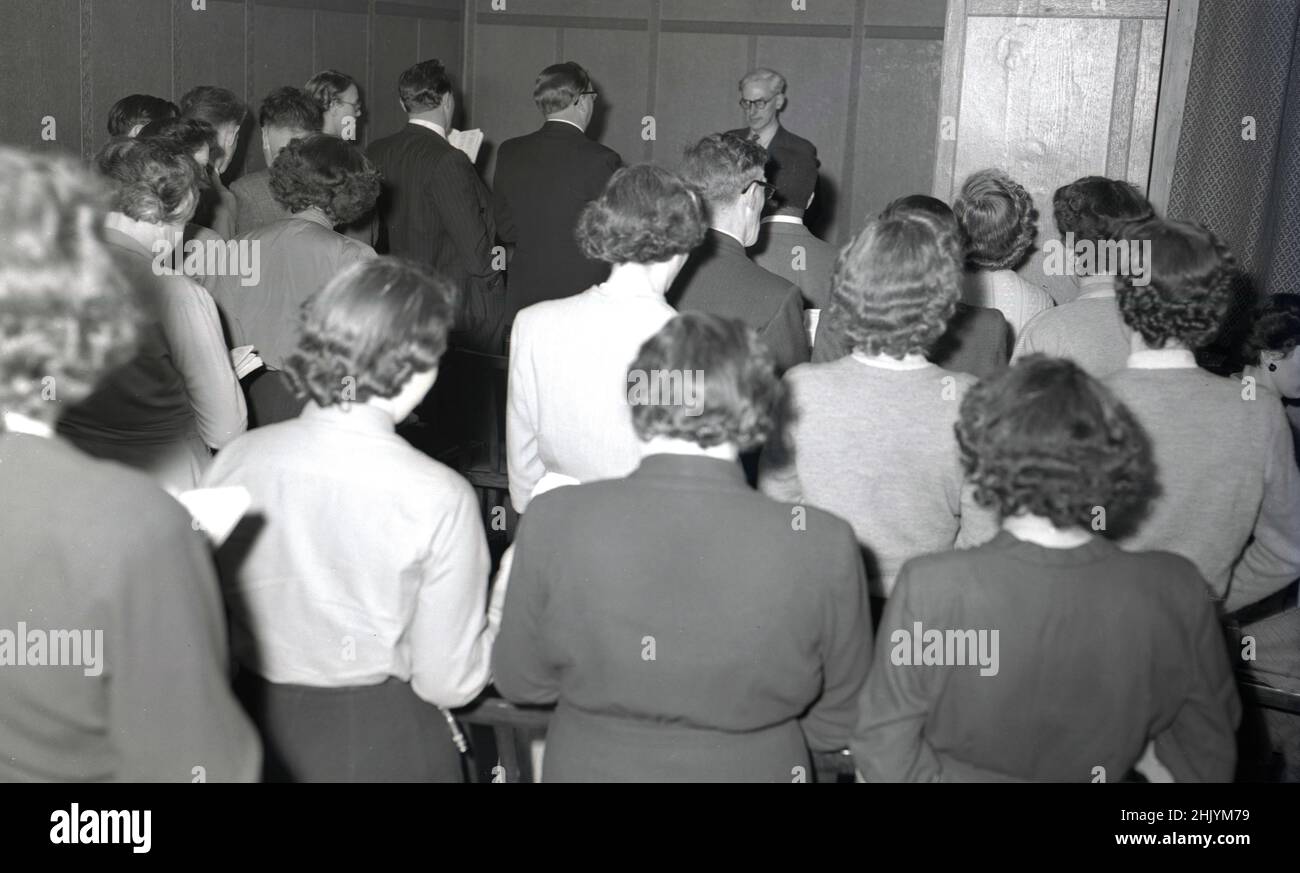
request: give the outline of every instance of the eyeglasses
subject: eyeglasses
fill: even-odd
[[[594,90],[588,90],[579,92],[578,96],[591,95],[594,97],[597,96],[598,92]]]
[[[740,107],[746,110],[755,109],[763,109],[775,99],[776,95],[759,100],[752,100],[740,99],[739,102]]]
[[[747,195],[755,185],[761,185],[764,190],[764,201],[769,200],[774,198],[778,191],[777,187],[761,180],[755,179],[748,184],[742,191],[742,196]]]

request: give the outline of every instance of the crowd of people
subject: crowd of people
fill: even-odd
[[[447,69],[432,59],[405,70],[396,87],[409,124],[359,149],[362,97],[355,80],[334,70],[268,93],[257,114],[266,168],[224,184],[250,113],[229,90],[199,85],[178,102],[134,94],[112,107],[108,142],[89,165],[0,146],[0,550],[5,556],[0,635],[0,779],[15,780],[463,781],[466,743],[457,711],[494,692],[517,704],[553,706],[542,772],[547,781],[811,781],[815,753],[848,750],[863,781],[1227,781],[1237,773],[1238,674],[1300,694],[1300,471],[1297,467],[1300,294],[1277,294],[1259,306],[1237,371],[1210,372],[1197,353],[1220,339],[1246,277],[1214,230],[1160,216],[1132,183],[1095,176],[1061,181],[1050,207],[1063,240],[1143,252],[1141,263],[1088,261],[1061,302],[1022,270],[1039,236],[1034,198],[1001,168],[970,174],[952,205],[919,192],[893,200],[837,250],[807,228],[819,177],[816,146],[781,126],[787,82],[764,68],[738,82],[748,127],[700,137],[674,167],[632,164],[586,135],[600,96],[589,73],[571,61],[545,68],[533,87],[542,127],[500,144],[491,191],[453,137],[457,101]],[[496,359],[508,373],[503,425],[514,540],[502,557],[489,551],[487,508],[464,477],[397,432],[428,406],[445,354],[454,349]],[[247,494],[245,517],[222,537],[185,511],[196,491]],[[468,394],[451,388],[434,405],[430,428],[457,426]],[[1296,773],[1300,731],[1282,724],[1276,739]]]

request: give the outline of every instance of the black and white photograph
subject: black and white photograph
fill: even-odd
[[[1220,783],[1220,789],[1076,788],[960,799],[1043,816],[1045,803],[1081,810],[1056,822],[1062,836],[1096,846],[1286,846],[1267,816],[1293,819],[1300,795],[1225,786],[1300,781],[1300,0],[0,0],[0,783],[47,783],[0,793],[0,806],[26,809],[18,838],[42,850],[155,855],[224,833],[216,809],[276,810],[271,793],[147,787],[156,783]],[[877,788],[872,808],[932,802]],[[301,815],[330,789],[300,789]]]

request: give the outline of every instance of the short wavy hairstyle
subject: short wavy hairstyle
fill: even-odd
[[[765,169],[769,156],[767,150],[757,143],[732,133],[716,133],[707,136],[686,148],[680,172],[684,180],[698,190],[710,208],[727,205],[739,199],[753,179],[765,179]]]
[[[580,65],[574,62],[568,61],[545,67],[538,76],[535,83],[533,94],[534,103],[544,115],[550,115],[572,106],[581,94],[592,89],[592,81],[587,71]]]
[[[887,204],[878,217],[882,219],[914,214],[926,215],[937,221],[944,229],[945,241],[950,239],[954,249],[956,259],[960,262],[964,256],[965,246],[965,238],[955,214],[950,206],[940,199],[928,195],[915,194],[899,197]]]
[[[139,310],[103,240],[102,231],[108,195],[101,182],[70,159],[33,154],[0,145],[0,409],[52,424],[59,410],[87,396],[103,373],[130,358],[134,351]]]
[[[615,171],[599,197],[584,208],[575,227],[575,238],[581,251],[587,258],[612,264],[631,263],[647,264],[664,261],[676,255],[690,252],[702,241],[707,230],[707,222],[701,197],[674,172],[649,164],[639,164]]]
[[[305,84],[304,89],[315,101],[323,114],[339,101],[342,95],[351,87],[359,87],[352,77],[339,71],[328,69],[317,73]]]
[[[222,87],[204,85],[192,88],[182,96],[179,105],[180,112],[183,117],[200,119],[212,125],[214,129],[229,125],[242,125],[248,114],[248,107],[231,91]]]
[[[745,452],[762,444],[771,432],[782,391],[771,353],[754,330],[741,321],[706,313],[688,312],[675,316],[643,344],[628,371],[629,401],[634,429],[643,442],[657,436],[688,440],[704,448],[732,443]]]
[[[209,123],[193,118],[168,118],[151,121],[139,131],[137,138],[163,141],[171,144],[192,157],[206,145],[209,150],[209,167],[222,155],[216,131]],[[200,187],[206,187],[209,179],[205,173],[200,175]]]
[[[1140,335],[1150,348],[1161,349],[1171,342],[1193,350],[1209,344],[1218,334],[1230,308],[1240,275],[1235,257],[1216,235],[1207,228],[1168,219],[1153,218],[1126,226],[1123,233],[1125,239],[1138,242],[1150,253],[1145,285],[1134,285],[1134,270],[1117,278],[1118,304],[1125,323]]]
[[[305,90],[289,86],[283,86],[274,89],[265,97],[260,106],[258,116],[258,125],[263,128],[280,128],[308,133],[322,131],[324,112],[314,97]]]
[[[109,141],[96,156],[94,164],[111,189],[110,209],[121,213],[134,220],[157,224],[182,225],[192,217],[197,206],[203,172],[190,153],[177,143],[167,139],[143,137],[135,139],[120,137]]]
[[[957,305],[961,288],[960,247],[952,227],[939,218],[920,211],[899,211],[888,218],[872,221],[840,251],[831,284],[831,306],[835,322],[851,347],[870,355],[884,354],[900,359],[909,354],[924,354],[944,333]]]
[[[334,225],[349,224],[368,212],[374,207],[380,192],[380,174],[360,150],[344,140],[324,134],[316,133],[290,141],[275,159],[270,169],[270,188],[275,201],[292,214],[314,206],[320,208]]]
[[[1261,352],[1271,351],[1286,355],[1300,344],[1300,294],[1290,293],[1278,293],[1269,296],[1257,313],[1250,334],[1249,343],[1256,360]]]
[[[964,182],[959,195],[952,207],[965,237],[967,262],[972,268],[989,270],[1012,269],[1022,262],[1036,238],[1038,213],[1028,191],[999,169],[985,169],[971,174]]]
[[[452,90],[451,78],[442,62],[436,59],[431,59],[416,63],[400,74],[398,85],[399,100],[405,111],[409,113],[424,111],[440,107],[444,99]]]
[[[133,129],[159,119],[174,118],[179,115],[179,108],[170,101],[150,95],[140,94],[132,94],[117,101],[110,109],[107,122],[107,130],[111,136],[130,136]]]
[[[298,348],[285,360],[285,371],[296,391],[323,406],[364,403],[372,397],[389,398],[397,395],[411,376],[435,368],[447,347],[447,340],[457,309],[458,291],[450,280],[413,261],[385,256],[349,265],[302,305]]]
[[[1092,526],[1098,506],[1106,511],[1107,529],[1115,534],[1118,521],[1136,518],[1156,490],[1155,467],[1148,438],[1132,413],[1103,386],[1070,360],[1033,353],[993,379],[976,384],[964,395],[955,429],[963,468],[978,503],[995,510],[1004,518],[1026,513],[1048,518],[1056,527]]]
[[[1134,185],[1125,181],[1096,176],[1086,176],[1058,188],[1053,195],[1053,213],[1055,223],[1060,234],[1073,233],[1076,240],[1100,242],[1118,239],[1122,228],[1130,222],[1144,220],[1155,216],[1154,208]]]

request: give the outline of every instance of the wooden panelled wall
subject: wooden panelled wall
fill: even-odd
[[[464,3],[460,0],[407,0],[398,3],[373,0],[0,0],[0,141],[31,147],[61,147],[88,159],[108,138],[106,124],[109,107],[123,95],[140,92],[176,99],[194,85],[211,84],[229,88],[248,102],[254,115],[264,94],[281,84],[302,85],[317,70],[333,67],[361,82],[368,116],[360,126],[363,141],[390,133],[405,122],[395,94],[399,72],[422,58],[438,57],[460,76],[463,72]],[[251,122],[236,171],[263,167],[259,133]],[[42,119],[49,116],[56,120],[56,141],[42,140]]]
[[[684,145],[708,133],[744,126],[736,82],[750,68],[761,65],[778,69],[788,80],[788,104],[782,123],[816,143],[823,163],[814,226],[830,241],[841,242],[894,196],[931,190],[937,123],[946,0],[478,0],[474,0],[467,25],[466,98],[470,124],[483,129],[489,147],[536,128],[541,122],[530,96],[536,73],[560,59],[577,61],[591,72],[601,95],[593,133],[630,163],[649,160],[672,168],[679,162]],[[480,157],[486,177],[491,179],[493,150]],[[654,118],[655,139],[642,138],[647,115]]]

